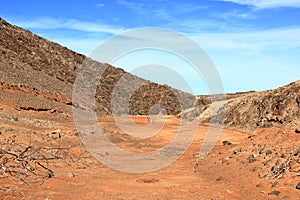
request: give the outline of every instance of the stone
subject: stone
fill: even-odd
[[[249,163],[252,163],[256,161],[257,159],[256,160],[256,155],[255,154],[251,154],[248,158],[249,159],[247,159]]]
[[[233,154],[237,154],[242,152],[242,151],[241,147],[240,149],[237,149],[233,151]]]
[[[300,128],[296,128],[295,131],[295,133],[300,133]]]
[[[256,171],[260,170],[260,167],[256,166],[252,169],[252,171]]]
[[[265,154],[266,154],[267,157],[269,155],[272,154],[272,150],[267,150]]]
[[[255,186],[258,187],[262,187],[262,185],[263,184],[259,183]]]
[[[227,145],[231,145],[233,144],[229,141],[223,141],[223,145],[225,146]]]
[[[222,164],[226,163],[231,159],[229,157],[225,157],[222,161]]]
[[[291,172],[295,172],[299,169],[299,165],[296,161],[292,160],[289,162],[289,169]]]
[[[67,175],[68,179],[69,177],[70,179],[75,177],[75,176],[72,172],[68,172]]]
[[[138,182],[151,183],[159,182],[159,179],[157,179],[153,178],[149,179],[142,178],[140,179],[135,180]]]
[[[299,190],[300,190],[300,182],[298,182],[296,186],[296,189]]]
[[[58,129],[51,132],[51,134],[53,139],[56,139],[61,138],[61,131],[62,130]]]
[[[281,192],[277,190],[275,190],[269,193],[267,194],[271,195],[278,196]]]

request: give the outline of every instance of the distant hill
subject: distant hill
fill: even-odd
[[[251,129],[269,127],[275,126],[284,127],[300,126],[300,81],[297,81],[276,89],[260,92],[256,92],[252,91],[244,93],[228,94],[226,104],[226,115],[224,124],[229,127],[243,129]],[[210,105],[209,96],[197,96],[201,110],[204,111],[210,107],[219,104],[216,102],[212,105]],[[206,115],[200,120],[203,122],[209,122],[211,115]],[[204,108],[203,105],[207,105]]]

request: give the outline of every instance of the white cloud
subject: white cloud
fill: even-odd
[[[101,8],[105,6],[105,4],[103,3],[100,3],[96,4],[96,6],[97,8]]]
[[[117,0],[116,3],[122,6],[126,6],[127,7],[135,12],[137,12],[139,14],[143,14],[144,10],[144,4],[140,3],[136,3],[124,0]]]
[[[173,13],[180,14],[186,14],[194,12],[205,9],[209,8],[209,6],[205,5],[199,5],[199,3],[195,4],[175,3],[177,4],[173,3],[172,2],[173,6],[173,9],[171,6],[170,10],[171,9]]]
[[[258,9],[278,8],[283,7],[291,7],[300,8],[300,0],[217,0],[220,1],[231,2],[243,5],[247,5],[252,6]]]
[[[138,3],[127,0],[117,0],[116,3],[122,6],[124,6],[131,10],[137,14],[141,15],[154,16],[163,19],[171,19],[174,15],[183,14],[187,14],[195,12],[201,10],[206,9],[210,6],[205,5],[193,4],[174,2],[171,3],[167,1],[165,2],[160,2],[154,1],[150,4]]]
[[[292,28],[286,28],[274,29],[259,31],[248,32],[240,33],[197,33],[191,34],[194,39],[200,42],[206,46],[206,48],[223,50],[238,49],[242,51],[253,52],[259,52],[263,51],[267,49],[286,50],[292,50],[290,49],[300,48],[300,27],[296,27]]]
[[[254,19],[258,18],[257,14],[253,12],[247,12],[249,13],[243,12],[241,12],[233,10],[233,11],[221,13],[217,13],[213,15],[217,18],[218,18],[226,20],[239,19]]]
[[[59,28],[72,30],[88,32],[102,33],[117,34],[124,31],[125,30],[124,28],[115,26],[109,25],[99,22],[82,21],[74,19],[59,19],[47,17],[42,17],[44,18],[40,18],[31,20],[12,20],[12,23],[20,26],[24,28],[33,29],[57,29]]]

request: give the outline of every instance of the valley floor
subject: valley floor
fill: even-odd
[[[41,118],[46,115],[40,115],[40,120],[26,118],[19,114],[19,118],[4,113],[2,108],[1,115],[1,130],[0,140],[2,147],[0,160],[2,167],[0,171],[0,191],[1,199],[300,199],[300,191],[295,188],[300,179],[300,145],[299,134],[294,133],[294,129],[281,129],[277,128],[261,129],[255,132],[236,130],[223,129],[219,140],[207,157],[200,159],[198,153],[210,125],[200,125],[196,135],[189,149],[169,166],[154,172],[138,174],[125,173],[109,168],[91,156],[82,143],[72,121],[63,120],[59,123]],[[169,143],[175,136],[179,126],[178,118],[168,117],[163,129],[156,135],[147,139],[139,139],[126,135],[119,130],[111,117],[107,117],[100,120],[101,124],[108,138],[121,148],[138,153],[153,151]],[[149,121],[147,117],[136,116],[131,118],[141,126],[146,126]],[[28,160],[25,167],[20,164],[34,154],[36,161]],[[13,153],[17,155],[8,155],[7,152]],[[26,117],[30,116],[30,113],[26,113]],[[17,168],[8,168],[16,165]],[[32,166],[32,171],[27,167]],[[37,164],[38,160],[41,165]]]

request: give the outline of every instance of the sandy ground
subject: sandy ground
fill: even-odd
[[[34,137],[30,136],[32,141],[39,141],[39,138],[49,136],[51,141],[62,146],[72,146],[69,156],[73,155],[72,159],[54,161],[49,164],[55,175],[48,179],[31,179],[26,183],[8,175],[2,175],[0,191],[1,199],[274,199],[300,199],[300,191],[295,189],[296,184],[300,181],[299,174],[295,173],[290,173],[280,180],[277,184],[272,186],[274,179],[261,178],[259,173],[270,168],[265,167],[259,160],[250,164],[247,159],[255,150],[255,145],[269,144],[267,146],[281,149],[299,146],[299,136],[290,129],[283,130],[274,128],[260,130],[256,132],[223,129],[219,140],[207,157],[199,159],[199,150],[210,125],[202,125],[198,127],[197,133],[190,147],[172,164],[162,169],[146,173],[126,173],[107,167],[89,154],[84,147],[74,126],[72,121],[62,123],[52,124],[42,130],[36,128]],[[140,139],[126,135],[119,130],[111,117],[101,119],[101,126],[106,130],[108,138],[121,148],[138,153],[154,151],[170,142],[174,137],[180,125],[177,118],[169,117],[161,131],[155,136],[144,139]],[[18,121],[10,120],[2,122],[2,127],[11,127],[13,131],[18,129],[18,133],[9,130],[1,134],[2,140],[9,138],[13,135],[23,141],[29,138],[28,132],[33,130],[22,116]],[[147,126],[149,122],[148,117],[136,116],[131,118],[141,126]],[[61,138],[57,137],[50,132],[55,128],[61,129]],[[278,144],[276,133],[282,135],[282,132],[292,137],[279,138],[282,144]],[[223,145],[222,141],[230,141],[232,145]],[[272,195],[272,191],[280,191],[279,195]],[[257,167],[258,171],[253,169]]]

